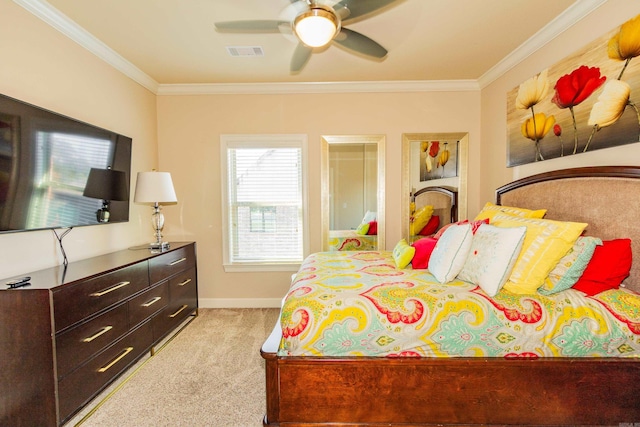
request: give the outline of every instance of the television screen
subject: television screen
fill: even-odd
[[[0,94],[0,233],[42,229],[61,228],[129,221],[129,197],[132,139],[43,109]],[[120,189],[113,190],[114,181],[95,181],[115,175]],[[91,174],[93,182],[87,186]]]

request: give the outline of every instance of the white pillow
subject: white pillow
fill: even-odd
[[[490,296],[496,295],[506,282],[509,277],[517,259],[521,251],[527,229],[526,227],[498,227],[482,223],[473,237],[470,252],[460,273],[457,278],[479,286]]]
[[[471,227],[469,223],[449,226],[438,240],[428,263],[428,269],[440,283],[446,283],[454,280],[463,267],[471,246],[473,235]]]
[[[377,214],[375,211],[370,211],[368,210],[365,214],[365,215],[362,221],[363,225],[365,223],[369,223],[376,220]]]

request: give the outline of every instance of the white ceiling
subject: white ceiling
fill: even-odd
[[[304,69],[298,74],[289,73],[289,64],[296,44],[292,37],[281,34],[250,34],[217,32],[213,23],[235,20],[278,19],[284,16],[290,0],[47,0],[13,0],[152,90],[165,85],[247,84],[321,82],[391,82],[462,81],[483,82],[504,71],[607,0],[399,0],[381,11],[345,24],[347,28],[360,32],[384,46],[389,52],[383,61],[374,61],[354,54],[334,44],[322,51],[314,53]],[[264,51],[263,57],[230,57],[226,46],[260,46]]]

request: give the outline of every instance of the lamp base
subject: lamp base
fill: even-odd
[[[105,223],[109,222],[110,215],[109,208],[107,207],[101,207],[103,208],[97,210],[96,213],[96,218],[99,223]]]
[[[170,246],[169,242],[153,242],[149,244],[149,248],[153,250],[162,250],[160,251],[166,250],[170,248]]]

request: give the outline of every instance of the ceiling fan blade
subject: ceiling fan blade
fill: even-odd
[[[214,24],[218,31],[227,32],[244,32],[267,33],[275,33],[280,32],[280,26],[290,26],[290,22],[279,20],[241,20],[237,21],[218,22]]]
[[[339,12],[343,20],[351,20],[370,13],[396,2],[397,0],[342,0],[335,4],[334,9]],[[346,12],[342,10],[346,8]]]
[[[310,58],[312,53],[312,48],[308,47],[302,43],[299,43],[296,48],[292,57],[290,65],[290,72],[295,73],[300,72],[304,67]]]
[[[368,37],[360,33],[343,27],[337,37],[335,37],[333,41],[344,47],[360,53],[364,55],[376,58],[384,58],[388,52],[384,47]]]

